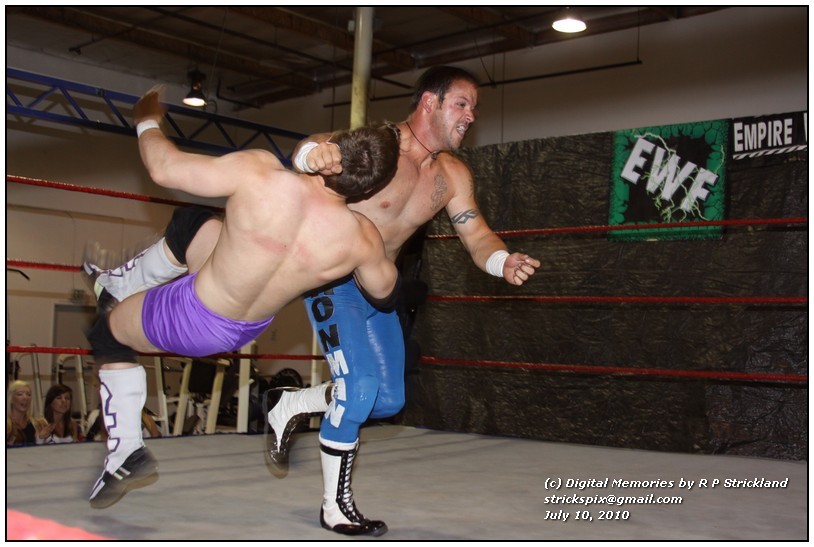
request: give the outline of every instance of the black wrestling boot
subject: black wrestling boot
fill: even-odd
[[[112,474],[105,470],[95,484],[92,490],[89,500],[91,507],[98,509],[106,508],[114,504],[130,490],[151,484],[157,479],[158,463],[146,447],[141,447],[130,455],[120,467]]]
[[[353,464],[358,450],[358,440],[351,450],[339,450],[321,444],[321,454],[324,488],[324,497],[320,515],[320,522],[323,528],[345,535],[363,535],[380,536],[388,531],[387,525],[382,521],[366,519],[356,508],[351,487],[351,476]]]

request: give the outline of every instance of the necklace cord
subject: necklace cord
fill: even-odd
[[[434,152],[424,145],[422,141],[418,138],[410,126],[409,121],[404,121],[413,136],[418,143],[430,154],[433,160],[437,159],[439,151]]]

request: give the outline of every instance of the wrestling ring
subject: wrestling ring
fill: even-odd
[[[792,540],[807,540],[808,463],[716,455],[676,454],[439,431],[376,423],[361,430],[364,453],[355,476],[354,489],[360,510],[389,523],[388,540]],[[262,437],[247,434],[249,371],[251,361],[285,359],[319,363],[323,356],[253,353],[248,345],[243,352],[211,356],[239,366],[237,432],[181,437],[182,412],[171,429],[163,384],[155,384],[161,407],[157,419],[166,435],[145,441],[161,463],[159,482],[134,492],[103,512],[89,508],[87,494],[106,452],[103,442],[6,449],[7,539],[232,541],[237,540],[335,540],[341,538],[319,527],[320,469],[316,431],[301,433],[292,449],[290,474],[283,480],[275,479],[264,465]],[[447,356],[420,355],[419,364],[535,370],[553,373],[698,379],[807,385],[809,376],[782,372],[758,373],[463,359]],[[656,296],[470,296],[430,294],[426,301],[465,304],[505,300],[520,305],[569,303],[722,306],[808,306],[805,296],[696,297]],[[37,355],[58,355],[61,363],[76,361],[73,370],[84,391],[88,349],[21,345],[8,341],[6,351],[17,361]],[[176,206],[186,203],[64,183],[7,175],[7,182]],[[497,232],[502,238],[626,230],[628,226],[580,226],[567,228]],[[808,226],[805,217],[685,223],[689,226]],[[7,259],[7,268],[80,273],[81,265]],[[162,358],[184,360],[183,356],[143,353],[160,367]],[[208,413],[206,433],[216,433],[216,413]],[[220,392],[216,375],[210,404],[217,409]],[[77,397],[84,417],[88,412],[86,393]],[[181,410],[188,405],[181,390],[176,404]],[[636,229],[668,227],[655,224]],[[453,237],[429,236],[429,241]]]

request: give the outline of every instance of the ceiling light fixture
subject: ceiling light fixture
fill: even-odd
[[[552,24],[552,28],[558,32],[569,33],[575,33],[584,31],[587,27],[586,23],[575,13],[570,8],[566,8],[566,10],[558,16],[556,20]]]
[[[203,83],[205,79],[205,75],[196,68],[189,71],[188,75],[187,75],[190,82],[191,88],[187,95],[183,100],[183,103],[188,106],[200,108],[206,106],[207,102],[206,98],[203,92]]]

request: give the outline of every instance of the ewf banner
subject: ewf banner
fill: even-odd
[[[725,183],[727,140],[729,133],[728,119],[695,123],[633,129],[615,132],[614,137],[609,222],[612,226],[625,225],[723,220],[725,205]],[[627,240],[719,238],[723,229],[718,226],[689,227],[620,230],[610,232],[610,239]]]

